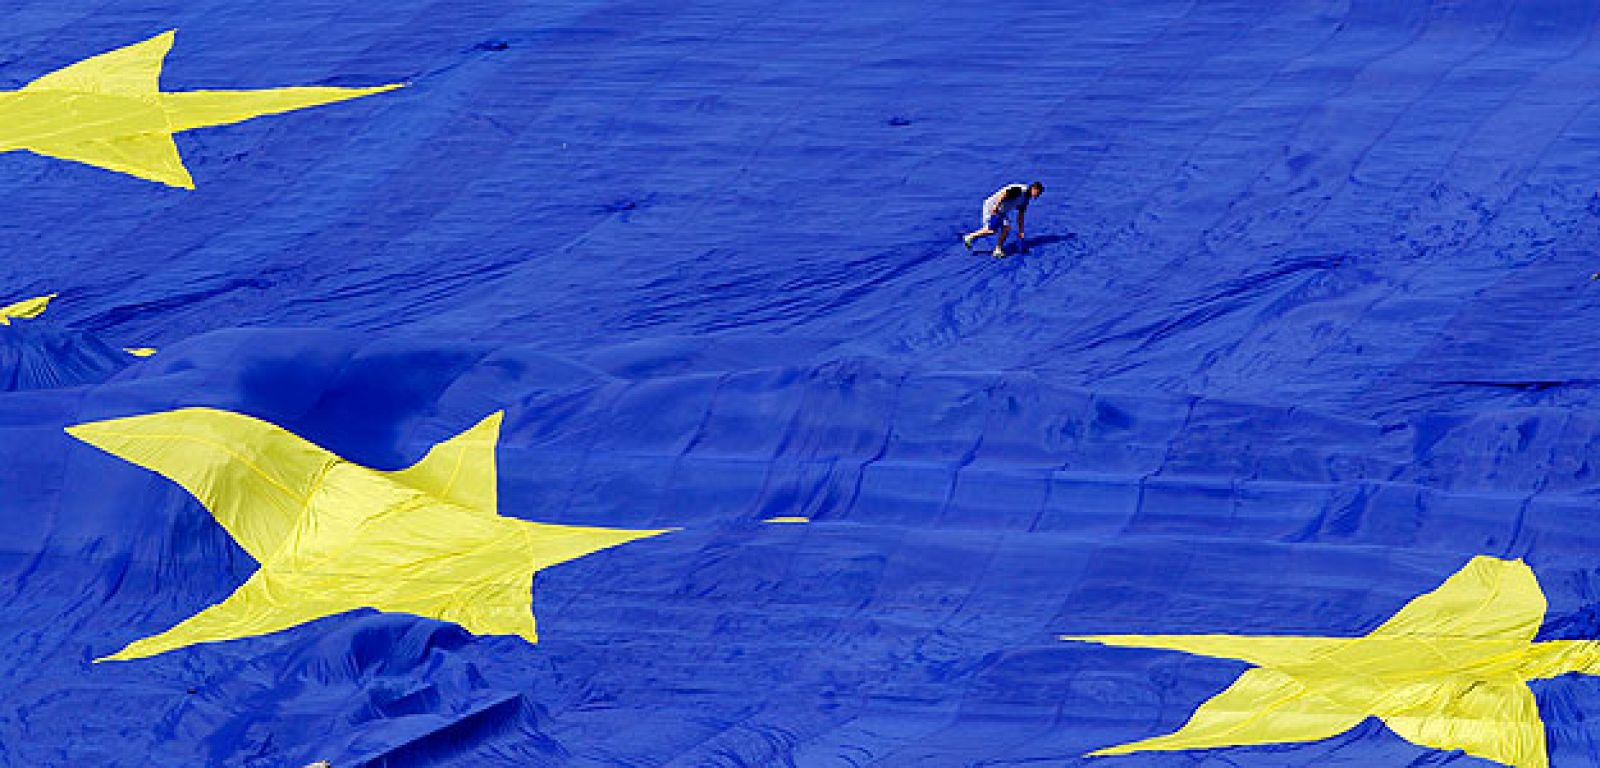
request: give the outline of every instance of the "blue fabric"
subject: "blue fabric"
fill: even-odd
[[[1600,636],[1598,285],[1597,2],[1105,3],[595,0],[563,3],[160,0],[136,4],[19,0],[0,26],[0,89],[175,26],[180,30],[161,83],[167,90],[412,83],[394,93],[177,136],[195,192],[30,154],[0,153],[0,302],[59,291],[47,313],[0,330],[0,765],[481,766],[1491,765],[1406,742],[1373,720],[1324,742],[1100,758],[1086,752],[1174,731],[1246,667],[1237,662],[1061,642],[1056,635],[1225,633],[1359,636],[1481,554],[1528,561],[1550,601],[1541,640]],[[221,407],[272,421],[357,463],[396,470],[498,408],[508,411],[499,455],[501,514],[542,522],[683,530],[541,571],[534,586],[539,644],[403,615],[358,611],[276,633],[125,662],[89,663],[226,597],[256,565],[181,488],[66,436],[66,425],[185,406]],[[1600,762],[1600,680],[1575,676],[1533,682],[1556,768]],[[973,207],[1002,182],[1038,177],[1049,190],[1030,206],[1030,253],[998,262],[959,247]]]

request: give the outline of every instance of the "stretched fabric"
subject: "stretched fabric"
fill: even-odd
[[[1585,766],[1600,763],[1599,482],[1600,216],[1597,2],[1081,3],[396,2],[195,0],[128,5],[22,0],[0,35],[0,765],[457,766]],[[1023,242],[962,247],[975,207],[1001,184],[1039,180]]]

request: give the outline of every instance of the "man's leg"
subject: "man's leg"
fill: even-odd
[[[970,251],[972,247],[972,242],[979,237],[985,237],[994,234],[998,228],[1007,223],[1003,216],[997,212],[986,212],[982,228],[967,235],[962,239]]]
[[[995,246],[991,254],[996,257],[1005,257],[1004,244],[1010,230],[1009,222],[1002,222],[999,228]]]

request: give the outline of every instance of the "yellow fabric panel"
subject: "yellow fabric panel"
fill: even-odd
[[[56,154],[70,154],[70,148],[79,144],[155,136],[170,139],[171,130],[159,96],[152,94],[139,96],[100,94],[71,91],[46,91],[42,92],[0,92],[0,150],[37,150],[54,146]]]
[[[159,80],[165,58],[173,46],[176,30],[170,30],[144,41],[86,59],[40,77],[23,87],[23,91],[55,91],[126,95],[153,94],[159,91]]]
[[[156,354],[158,350],[150,347],[136,347],[134,348],[124,348],[124,351],[130,355],[143,358],[152,356]]]
[[[1547,604],[1533,571],[1520,562],[1478,556],[1454,574],[1440,587],[1413,600],[1373,632],[1373,636],[1430,638],[1449,637],[1514,639],[1526,642],[1533,639],[1542,623]]]
[[[1325,657],[1337,650],[1347,641],[1341,638],[1329,638],[1280,636],[1188,635],[1104,635],[1100,636],[1060,636],[1064,640],[1086,642],[1118,647],[1146,648],[1179,651],[1195,655],[1244,661],[1260,666],[1285,666]]]
[[[1533,644],[1519,659],[1520,666],[1516,676],[1526,679],[1545,679],[1571,673],[1590,675],[1600,675],[1600,640],[1558,640]]]
[[[496,509],[495,451],[502,414],[495,413],[461,435],[435,447],[412,468],[389,473],[353,464],[275,425],[232,412],[194,408],[73,426],[67,432],[114,455],[168,477],[189,490],[262,567],[230,597],[165,632],[135,642],[104,660],[140,658],[192,645],[268,634],[321,617],[366,608],[453,621],[472,633],[514,635],[537,642],[531,590],[536,571],[615,546],[667,532],[542,524],[500,516]]]
[[[241,414],[205,408],[192,408],[67,427],[67,432],[76,438],[174,481],[196,498],[258,563],[263,563],[287,539],[324,476],[340,458],[276,426]]]
[[[154,38],[78,62],[34,80],[17,92],[0,92],[0,152],[23,150],[58,159],[78,162],[185,189],[195,188],[172,137],[175,133],[368,96],[401,87],[397,84],[365,88],[295,87],[249,91],[160,92],[159,81],[164,59],[173,45],[173,31]]]
[[[319,595],[309,595],[304,599],[288,602],[270,600],[275,588],[267,583],[275,580],[258,571],[231,595],[222,602],[204,609],[165,632],[135,641],[116,653],[94,660],[98,662],[130,660],[148,657],[196,644],[258,636],[290,628],[339,611],[326,612]]]
[[[12,319],[29,319],[36,318],[44,312],[50,303],[58,294],[52,293],[47,295],[24,300],[0,307],[0,325],[9,325]]]
[[[41,142],[31,145],[27,148],[36,154],[84,164],[118,172],[184,189],[194,189],[194,184],[170,135],[160,134],[134,134],[107,140],[80,141],[75,143]]]
[[[1518,768],[1547,767],[1544,727],[1526,680],[1600,670],[1600,643],[1589,641],[1533,642],[1547,604],[1532,570],[1522,562],[1478,556],[1431,592],[1415,598],[1369,635],[1356,638],[1139,635],[1061,636],[1067,640],[1115,646],[1161,649],[1242,661],[1253,665],[1226,690],[1200,705],[1186,724],[1177,732],[1096,751],[1097,756],[1159,750],[1184,750],[1318,740],[1339,734],[1369,717],[1378,717],[1396,734],[1416,744],[1442,750],[1455,750]]]
[[[1357,725],[1367,717],[1313,693],[1293,677],[1270,669],[1251,669],[1242,674],[1231,686],[1202,704],[1184,727],[1175,733],[1093,752],[1093,756],[1119,755],[1145,751],[1168,751],[1312,741],[1333,737]]]
[[[1524,680],[1508,675],[1487,679],[1476,676],[1460,676],[1444,685],[1429,687],[1409,711],[1390,712],[1383,716],[1384,723],[1399,736],[1415,744],[1446,751],[1459,749],[1467,754],[1522,768],[1547,768],[1548,759],[1545,730],[1534,696]]]
[[[413,467],[394,473],[393,478],[400,483],[471,509],[493,513],[497,508],[497,481],[495,453],[504,412],[495,412],[466,432],[435,446]]]
[[[403,87],[400,83],[364,88],[311,87],[293,87],[256,91],[201,91],[162,93],[159,102],[173,133],[199,128],[237,123],[257,117],[299,110],[387,92]]]

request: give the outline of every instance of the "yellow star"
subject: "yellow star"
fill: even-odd
[[[455,623],[479,635],[516,635],[537,643],[531,592],[534,572],[605,549],[666,532],[662,530],[623,530],[533,523],[498,515],[495,453],[502,413],[493,414],[465,433],[436,446],[413,467],[389,473],[353,464],[275,425],[228,411],[193,408],[67,427],[70,435],[177,482],[197,498],[261,568],[229,597],[158,635],[139,640],[103,660],[142,658],[195,644],[264,635],[317,619],[361,608],[423,616]]]
[[[44,312],[51,300],[58,295],[53,293],[43,296],[35,297],[6,305],[0,307],[0,325],[10,325],[13,319],[29,319],[36,318]]]
[[[36,79],[18,91],[0,92],[0,153],[23,150],[54,158],[83,163],[186,189],[195,187],[171,136],[197,128],[235,123],[258,117],[361,97],[401,87],[397,84],[366,88],[300,87],[249,91],[162,92],[158,86],[163,63],[176,34],[172,30],[154,38],[78,62]]]
[[[1548,764],[1545,730],[1527,681],[1574,673],[1600,673],[1600,644],[1592,640],[1533,642],[1547,604],[1533,572],[1522,562],[1477,556],[1436,590],[1416,598],[1367,636],[1355,638],[1203,635],[1187,636],[1064,636],[1060,639],[1116,646],[1174,650],[1204,656],[1239,660],[1254,665],[1225,690],[1203,703],[1178,732],[1092,752],[1091,756],[1314,741],[1339,735],[1372,715],[1409,742],[1439,750],[1455,750],[1518,768],[1545,768]]]

